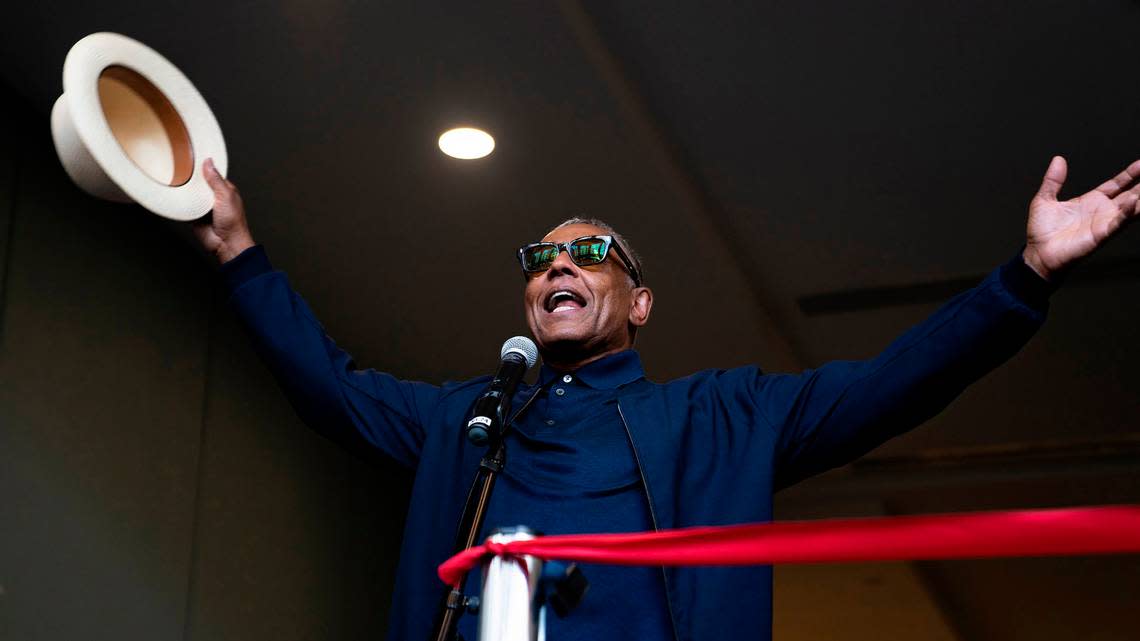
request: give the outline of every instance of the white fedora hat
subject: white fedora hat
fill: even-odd
[[[135,202],[161,216],[176,220],[194,220],[212,210],[214,196],[201,171],[201,163],[209,156],[221,174],[225,176],[229,160],[220,127],[207,104],[185,75],[158,53],[138,41],[118,34],[103,32],[83,37],[68,51],[63,70],[63,93],[55,103],[50,117],[55,148],[65,171],[80,188],[96,197],[121,202]]]

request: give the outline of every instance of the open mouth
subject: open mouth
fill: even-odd
[[[547,312],[556,314],[569,312],[582,309],[586,307],[586,301],[582,296],[570,290],[563,289],[554,291],[548,295],[544,306]]]

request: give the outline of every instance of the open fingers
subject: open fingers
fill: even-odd
[[[1126,218],[1132,218],[1140,214],[1140,183],[1130,189],[1119,194],[1113,200],[1116,204],[1121,215]]]
[[[1140,178],[1140,159],[1132,163],[1119,174],[1096,188],[1097,191],[1111,198],[1116,198],[1123,192],[1128,189],[1137,178]]]

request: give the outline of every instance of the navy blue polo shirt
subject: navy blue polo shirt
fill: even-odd
[[[627,432],[616,407],[617,389],[645,377],[638,354],[629,349],[594,361],[568,374],[543,365],[538,382],[542,391],[518,418],[507,436],[505,468],[496,482],[484,526],[483,539],[496,527],[523,525],[544,534],[561,534],[648,531],[653,529],[646,493]],[[546,632],[548,640],[587,639],[602,641],[625,639],[671,639],[673,635],[667,609],[662,568],[580,564],[590,587],[580,605],[564,620],[549,611]],[[459,633],[469,641],[477,639],[477,617],[466,615],[460,620]],[[478,593],[482,576],[476,570],[468,576],[467,593]]]

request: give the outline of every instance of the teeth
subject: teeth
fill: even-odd
[[[579,308],[574,305],[568,305],[563,303],[569,302],[580,303],[580,298],[572,292],[567,290],[558,290],[551,295],[549,299],[549,304],[551,312],[566,311],[571,311]]]

